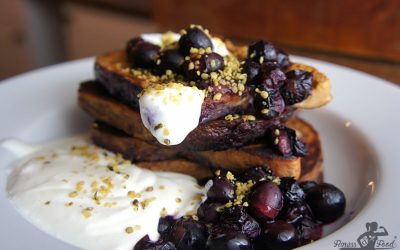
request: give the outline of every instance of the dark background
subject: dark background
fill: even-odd
[[[220,1],[202,0],[191,1],[179,0],[155,0],[151,1],[129,0],[66,0],[62,1],[50,0],[0,0],[0,80],[32,69],[59,62],[100,54],[107,51],[123,47],[127,39],[145,32],[155,32],[169,29],[178,31],[192,23],[201,24],[213,32],[240,42],[247,42],[259,38],[273,41],[290,53],[328,61],[362,70],[396,83],[400,85],[400,1],[394,0],[355,1],[335,0],[305,0],[301,1],[279,0],[224,0]]]

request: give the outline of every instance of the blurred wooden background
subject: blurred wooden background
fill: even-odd
[[[210,0],[193,1],[177,0],[164,1],[160,0],[154,0],[154,17],[156,22],[173,29],[186,26],[191,23],[199,23],[218,33],[222,33],[230,37],[255,39],[261,37],[280,43],[287,46],[324,51],[332,53],[341,53],[377,59],[385,59],[400,62],[400,1],[396,0],[355,1],[337,0],[326,0],[322,1],[314,0],[291,1],[287,0],[271,0],[267,1],[259,0],[248,1],[244,0],[224,0],[220,1]],[[175,16],[180,18],[170,18]]]
[[[166,29],[178,30],[194,23],[203,25],[213,32],[220,34],[239,42],[247,42],[260,38],[273,41],[290,53],[328,61],[362,70],[400,84],[400,1],[392,0],[359,1],[333,0],[305,0],[301,1],[279,0],[223,0],[219,1],[203,0],[155,0],[151,1],[129,0],[66,0],[62,1],[40,0],[0,0],[0,32],[5,35],[1,37],[0,52],[9,58],[14,55],[17,62],[11,65],[4,58],[0,59],[0,79],[40,66],[60,61],[94,55],[123,46],[128,38],[144,32],[162,31]],[[51,34],[38,30],[38,26],[59,31],[55,43],[51,38]],[[51,44],[45,46],[43,39]],[[51,48],[54,43],[60,46]],[[54,13],[46,16],[46,12]]]

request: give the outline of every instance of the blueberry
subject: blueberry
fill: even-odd
[[[296,156],[303,156],[307,155],[307,151],[305,145],[299,139],[296,135],[295,130],[286,127],[282,125],[274,125],[269,128],[266,133],[266,137],[267,143],[273,147],[277,153],[283,156],[288,157],[293,155]]]
[[[256,249],[263,249],[267,250],[274,249],[293,249],[299,245],[299,235],[297,229],[293,225],[288,223],[284,221],[276,221],[269,224],[264,225],[263,229],[260,235],[256,240]]]
[[[300,204],[293,205],[289,205],[285,210],[284,218],[287,222],[292,223],[296,223],[300,221],[307,216],[310,216],[310,212],[308,206],[304,203],[298,203]]]
[[[302,203],[305,199],[305,194],[303,190],[296,181],[293,177],[283,177],[282,176],[281,181],[279,186],[283,194],[285,204],[292,205],[297,205]]]
[[[305,181],[303,182],[302,182],[299,184],[301,188],[302,188],[305,193],[306,193],[312,188],[318,185],[317,182],[313,181]]]
[[[242,67],[242,73],[245,73],[247,76],[247,81],[246,83],[250,85],[258,85],[260,80],[260,64],[257,63],[249,59],[246,59]]]
[[[210,237],[207,243],[207,250],[252,250],[252,245],[250,239],[245,235],[240,233],[232,232],[228,232],[230,231],[227,232],[219,235],[215,237]]]
[[[167,217],[162,217],[159,219],[158,228],[158,233],[161,235],[168,235],[170,232],[176,220],[171,216],[165,216]]]
[[[178,50],[174,49],[170,49],[162,51],[157,62],[157,66],[158,70],[161,74],[164,74],[166,70],[171,70],[176,73],[180,73],[182,69],[182,66],[184,62],[184,58],[183,56]]]
[[[240,181],[245,182],[252,181],[255,183],[261,180],[265,180],[271,177],[273,177],[273,174],[271,170],[261,166],[256,166],[258,167],[252,167],[247,169],[240,174]]]
[[[210,37],[206,34],[200,29],[196,27],[192,28],[187,29],[185,34],[180,37],[179,42],[180,51],[185,55],[189,55],[191,47],[192,48],[205,48],[203,49],[209,48],[213,49],[212,41],[211,41]]]
[[[203,223],[190,219],[181,218],[176,222],[172,228],[170,235],[170,239],[175,245],[178,250],[197,250],[204,249],[205,247],[208,236],[207,228]]]
[[[200,220],[201,221],[205,223],[212,223],[218,221],[220,214],[217,210],[217,209],[223,205],[222,203],[214,202],[209,201],[207,200],[200,205],[197,211],[197,214]]]
[[[226,178],[222,177],[215,177],[217,178],[213,178],[213,183],[207,193],[208,200],[218,202],[225,203],[229,201],[230,200],[234,199],[235,195],[235,188],[236,188],[234,183]]]
[[[306,217],[302,219],[301,219],[299,223],[296,223],[298,231],[300,235],[301,244],[303,245],[317,240],[321,238],[322,236],[322,228],[321,224],[310,217]]]
[[[249,199],[249,206],[250,210],[255,217],[266,220],[274,219],[282,208],[283,206],[283,197],[278,185],[268,181],[262,181],[255,185],[252,189]]]
[[[224,67],[224,60],[222,56],[217,53],[213,52],[202,55],[202,57],[205,62],[206,68],[206,73],[218,71]]]
[[[248,49],[248,57],[252,60],[260,64],[267,61],[276,61],[277,59],[277,53],[276,49],[272,43],[263,40],[259,40],[250,45]]]
[[[201,54],[195,54],[191,56],[189,60],[185,60],[183,67],[184,71],[186,77],[191,80],[202,79],[202,74],[204,73],[208,73],[217,71],[223,68],[224,64],[224,62],[223,57],[218,54],[214,52],[210,53]]]
[[[161,238],[155,242],[152,242],[149,237],[150,236],[146,235],[136,243],[133,250],[176,250],[176,248],[174,244],[172,242],[166,241],[165,240]]]
[[[128,41],[126,45],[126,54],[129,55],[129,52],[137,43],[145,41],[140,37],[136,37],[134,38],[133,38],[129,40]]]
[[[260,69],[260,73],[261,83],[259,84],[262,84],[264,88],[269,89],[277,90],[278,89],[284,84],[287,78],[284,72],[280,69],[278,64],[275,62],[266,62],[261,65]]]
[[[289,57],[287,53],[280,49],[277,49],[277,59],[276,59],[279,66],[283,69],[287,69],[290,65],[290,61]]]
[[[130,63],[138,67],[146,68],[150,68],[155,66],[156,59],[157,59],[160,48],[160,47],[151,43],[145,42],[139,42],[132,48],[131,48],[128,54],[128,59]]]
[[[212,231],[212,235],[214,235],[226,232],[233,231],[246,235],[249,238],[256,238],[260,233],[260,227],[257,221],[246,212],[245,208],[241,205],[236,205],[231,207],[230,207],[223,210],[220,217],[220,222],[217,227],[214,227]]]
[[[292,70],[286,73],[287,79],[285,83],[282,87],[280,91],[286,105],[292,105],[302,101],[308,97],[310,93],[312,87],[313,79],[313,75],[307,71],[299,70]]]
[[[286,78],[285,74],[281,70],[278,66],[276,62],[266,62],[261,65],[260,72],[260,82],[257,86],[254,97],[254,105],[256,110],[260,112],[262,116],[270,117],[275,117],[282,113],[285,108],[285,103],[278,89],[283,85]]]
[[[322,183],[308,190],[306,197],[306,202],[310,207],[312,212],[316,219],[321,221],[325,223],[329,223],[334,221],[344,214],[346,204],[346,200],[343,192],[333,185],[325,183]]]
[[[254,97],[254,106],[261,116],[269,118],[272,118],[276,117],[282,113],[285,109],[285,104],[283,99],[279,91],[271,89],[268,89],[263,86],[259,86],[256,90]]]

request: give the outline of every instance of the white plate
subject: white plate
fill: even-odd
[[[293,60],[312,65],[328,75],[332,79],[334,99],[329,105],[321,109],[303,112],[302,116],[312,124],[320,133],[324,152],[325,180],[336,185],[344,191],[348,201],[346,214],[341,221],[332,226],[329,230],[335,229],[338,224],[346,224],[340,229],[318,241],[303,247],[307,249],[338,249],[333,243],[338,240],[345,242],[356,242],[358,236],[366,231],[365,224],[374,220],[389,231],[389,235],[379,239],[390,241],[396,236],[400,235],[400,196],[398,192],[400,173],[400,117],[399,113],[400,103],[400,88],[379,78],[332,64],[300,57],[293,57]],[[16,138],[29,143],[40,143],[86,131],[91,121],[78,107],[76,103],[78,83],[84,80],[93,78],[93,59],[86,59],[53,66],[28,73],[0,82],[0,140],[7,138]],[[5,191],[7,168],[16,158],[0,148],[0,243],[2,249],[75,249],[69,245],[47,235],[30,224],[16,212],[7,200]]]

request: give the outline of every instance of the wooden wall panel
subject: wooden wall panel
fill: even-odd
[[[322,50],[337,53],[344,53],[359,56],[396,61],[400,61],[400,0],[367,0],[363,1],[355,0],[270,0],[266,1],[260,0],[195,0],[191,1],[183,0],[153,0],[153,15],[156,21],[165,28],[180,29],[192,23],[201,24],[212,31],[229,37],[251,39],[262,38],[287,45],[301,48]]]

